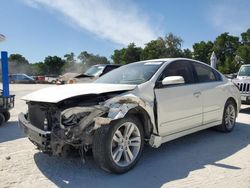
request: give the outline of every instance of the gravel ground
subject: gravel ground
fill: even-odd
[[[250,106],[243,105],[237,121],[237,125],[232,133],[228,134],[220,133],[210,129],[199,132],[167,143],[155,150],[147,146],[140,161],[136,167],[128,173],[121,175],[108,174],[96,167],[92,157],[87,157],[86,163],[82,164],[79,157],[69,158],[50,157],[38,151],[32,143],[22,134],[17,125],[17,115],[22,111],[26,111],[26,107],[25,102],[21,101],[20,97],[35,90],[46,87],[50,87],[50,85],[17,85],[13,84],[10,89],[16,96],[16,106],[11,112],[11,118],[9,122],[0,127],[0,187],[106,187],[162,187],[213,187],[241,188],[250,187]]]

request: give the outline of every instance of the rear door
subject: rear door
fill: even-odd
[[[198,82],[197,86],[198,85],[202,94],[203,110],[203,124],[213,123],[222,119],[222,115],[224,104],[223,104],[225,100],[223,89],[221,86],[222,84],[222,79],[219,73],[218,73],[209,66],[196,62],[192,62],[192,63],[197,74]]]
[[[202,125],[202,105],[201,94],[199,86],[195,83],[195,79],[193,67],[189,61],[182,61],[174,61],[166,67],[161,76],[157,82],[161,82],[165,77],[170,76],[181,76],[185,79],[185,84],[179,85],[164,86],[160,86],[155,88],[155,92],[157,104],[157,109],[158,127],[160,136],[164,136],[172,134],[196,127]]]

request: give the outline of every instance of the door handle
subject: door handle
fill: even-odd
[[[193,93],[193,94],[197,99],[201,94],[201,92],[197,92]]]

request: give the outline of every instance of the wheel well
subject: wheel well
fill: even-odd
[[[236,109],[236,111],[238,111],[237,106],[236,100],[234,98],[230,97],[231,98],[228,98],[226,102],[228,101],[232,101],[233,102]]]
[[[140,107],[137,107],[132,109],[126,114],[130,115],[128,114],[132,115],[131,114],[133,115],[141,121],[143,128],[146,140],[147,139],[149,139],[151,134],[153,130],[153,126],[151,122],[150,118],[148,114],[144,109]]]

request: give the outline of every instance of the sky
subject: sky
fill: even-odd
[[[240,34],[250,28],[250,0],[140,0],[0,0],[0,34],[6,35],[6,40],[0,43],[0,50],[12,53],[20,53],[31,63],[42,61],[49,55],[56,55],[62,57],[67,53],[73,52],[77,55],[82,51],[105,56],[110,59],[115,49],[120,49],[133,42],[138,46],[142,47],[150,41],[163,36],[171,32],[183,39],[183,48],[191,48],[195,42],[206,41],[210,40],[214,41],[217,36],[224,32],[228,32],[233,35],[240,36]]]

